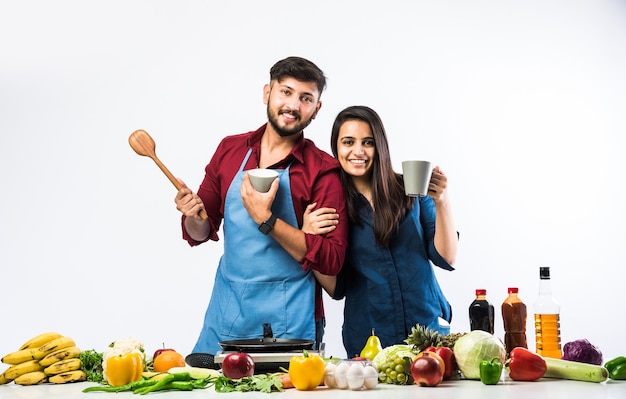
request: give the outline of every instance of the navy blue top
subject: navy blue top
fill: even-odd
[[[418,323],[441,332],[438,317],[451,321],[451,308],[438,283],[431,263],[450,271],[455,269],[436,251],[434,244],[435,222],[435,204],[430,196],[416,198],[414,207],[401,223],[388,248],[377,246],[373,231],[373,209],[362,195],[359,213],[363,225],[350,224],[349,243],[344,267],[338,276],[334,299],[345,298],[343,332],[343,341],[348,357],[358,356],[374,328],[384,348],[394,344],[403,344],[411,330]]]

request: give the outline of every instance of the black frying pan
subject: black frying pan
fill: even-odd
[[[189,366],[196,367],[214,369],[219,369],[220,367],[219,365],[215,364],[214,359],[214,355],[206,353],[192,353],[187,355],[185,359],[186,362]]]
[[[222,341],[218,343],[224,351],[257,352],[275,352],[292,351],[312,349],[315,342],[311,340],[280,338],[267,337],[263,338]]]

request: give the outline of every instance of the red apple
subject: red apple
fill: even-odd
[[[448,347],[440,346],[439,347],[429,346],[422,351],[434,352],[441,357],[444,363],[445,367],[443,379],[446,380],[450,379],[453,376],[456,369],[456,363],[454,354],[453,350]]]
[[[154,352],[153,356],[153,360],[157,358],[161,353],[168,351],[174,351],[174,349],[170,348],[165,348],[163,343],[163,347],[162,349],[158,349]]]
[[[239,379],[245,377],[251,377],[254,373],[255,365],[253,359],[248,353],[241,352],[227,354],[224,358],[222,364],[222,373],[227,377],[233,379]]]
[[[411,374],[416,384],[432,387],[437,386],[443,379],[444,371],[443,360],[436,354],[432,352],[423,351],[414,359],[411,365]]]

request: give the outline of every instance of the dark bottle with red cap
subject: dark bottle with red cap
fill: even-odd
[[[510,287],[508,290],[508,296],[502,304],[502,314],[505,333],[505,345],[507,354],[507,358],[512,349],[516,347],[521,347],[528,348],[527,344],[526,329],[527,310],[526,306],[518,296],[518,288],[514,287]]]
[[[487,295],[486,289],[475,289],[476,298],[470,305],[469,309],[470,329],[471,331],[476,330],[481,330],[494,334],[494,306],[487,300],[486,293]]]

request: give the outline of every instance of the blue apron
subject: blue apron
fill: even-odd
[[[214,354],[221,349],[218,342],[226,340],[259,338],[263,336],[263,325],[269,322],[274,337],[315,340],[315,279],[311,271],[304,271],[299,263],[294,259],[269,235],[263,235],[244,207],[241,198],[240,189],[246,163],[251,153],[249,149],[245,158],[229,187],[225,200],[224,221],[224,253],[221,258],[217,270],[211,299],[205,315],[204,324],[193,352]],[[283,221],[293,226],[298,226],[290,190],[289,167],[279,171],[280,186],[272,206],[272,212]]]

